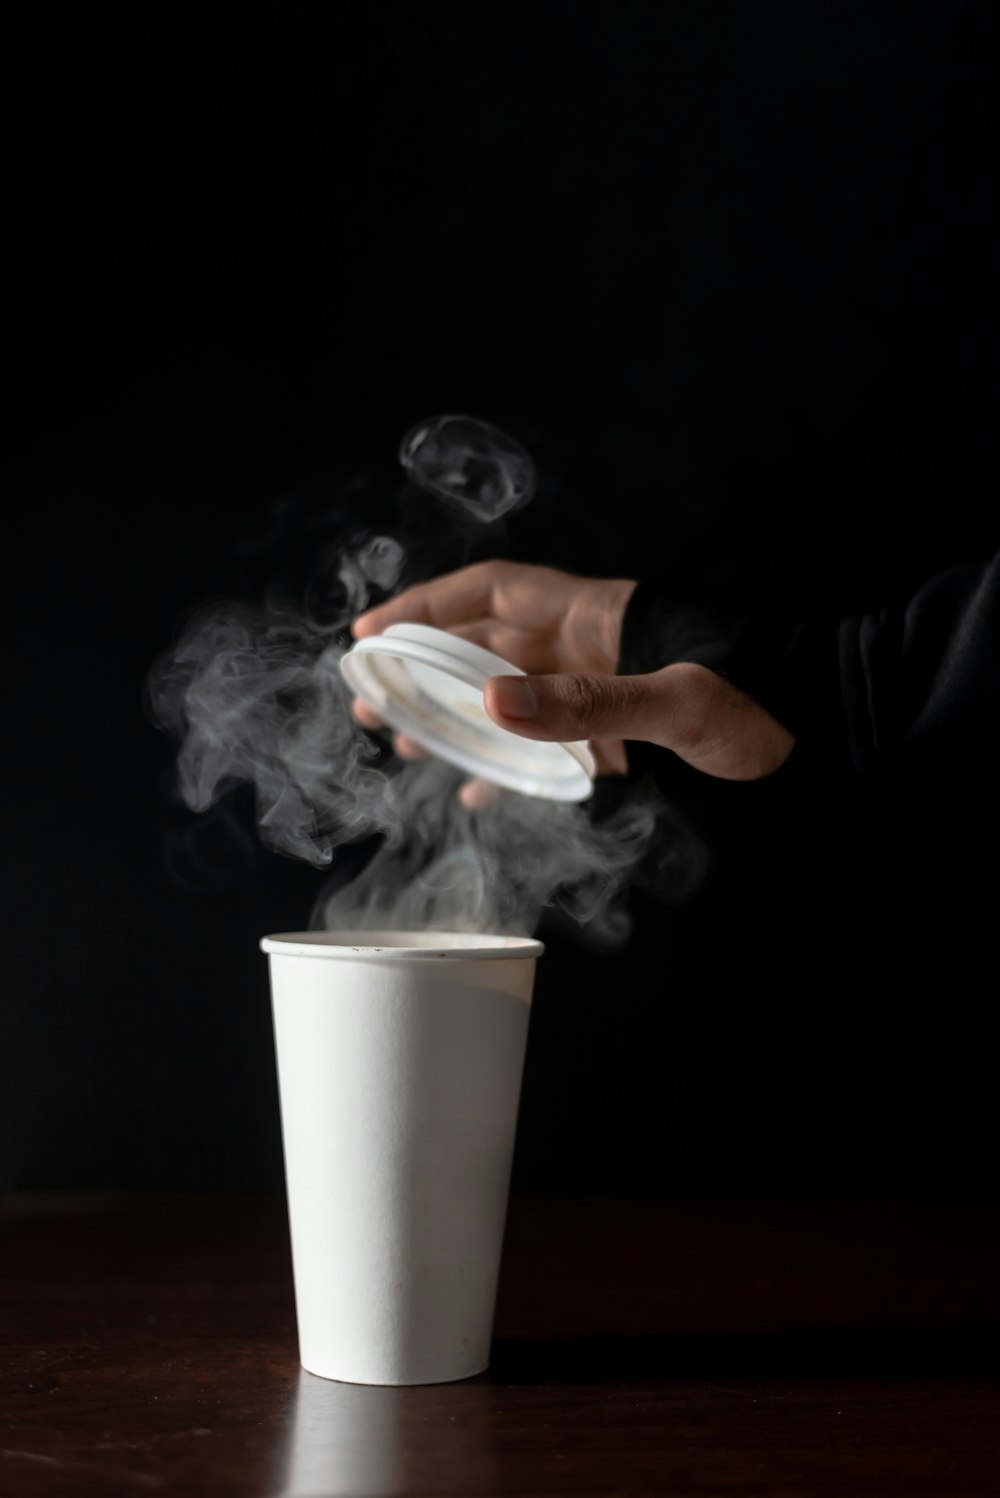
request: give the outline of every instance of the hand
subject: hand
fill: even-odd
[[[494,677],[485,688],[484,705],[491,718],[505,728],[528,738],[570,741],[589,738],[601,772],[626,771],[625,739],[643,740],[664,746],[704,773],[726,779],[757,779],[779,769],[795,745],[793,735],[743,692],[706,667],[682,662],[642,676],[615,676],[622,622],[635,581],[578,578],[552,569],[496,561],[470,567],[413,588],[358,618],[352,629],[357,638],[379,633],[392,623],[417,622],[441,627],[494,651],[529,673],[527,677]],[[464,786],[461,797],[470,807],[483,804],[488,794],[483,781]],[[395,740],[397,752],[413,759],[424,751],[401,734]],[[380,726],[379,719],[360,701],[354,713],[366,727]]]
[[[636,585],[634,581],[578,578],[553,569],[505,562],[492,562],[472,566],[410,589],[354,621],[355,638],[381,633],[390,625],[405,622],[435,625],[492,651],[526,671],[538,673],[607,674],[616,668],[624,610]],[[594,739],[592,745],[600,772],[624,772],[628,768],[621,739]],[[480,780],[464,786],[460,796],[470,806],[482,805],[496,790]],[[395,735],[395,751],[405,758],[421,758],[424,750],[405,735]],[[381,726],[379,719],[365,703],[355,702],[355,716],[367,727]]]

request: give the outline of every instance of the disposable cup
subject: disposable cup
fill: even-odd
[[[346,1382],[391,1385],[446,1382],[471,1376],[487,1368],[536,959],[544,947],[531,939],[433,932],[309,933],[271,935],[260,942],[269,959],[300,1358],[313,1374]]]

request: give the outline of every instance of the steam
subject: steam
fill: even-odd
[[[401,441],[399,457],[412,482],[487,524],[527,504],[535,492],[537,477],[534,464],[528,453],[510,436],[482,420],[458,415],[444,415],[418,422]]]
[[[376,536],[363,545],[356,554],[346,551],[341,557],[337,571],[337,577],[343,588],[348,622],[365,608],[371,596],[372,585],[388,593],[399,580],[404,560],[403,548],[399,542],[389,536]]]
[[[203,813],[237,784],[248,781],[255,789],[258,830],[263,841],[275,850],[326,868],[337,845],[378,831],[391,835],[398,824],[386,776],[375,767],[377,748],[353,723],[337,664],[345,649],[332,630],[318,627],[295,613],[230,604],[207,607],[191,620],[171,654],[160,661],[150,677],[150,703],[156,720],[181,740],[177,777],[182,800],[194,811]]]
[[[394,781],[395,803],[403,818],[403,837],[385,842],[361,874],[339,889],[323,891],[317,903],[312,924],[327,929],[425,929],[532,934],[546,908],[553,909],[606,945],[625,938],[630,924],[620,901],[631,875],[652,846],[659,826],[660,803],[649,791],[634,793],[607,818],[596,823],[578,806],[506,794],[482,810],[470,811],[457,798],[462,776],[445,765],[430,760],[409,767]],[[687,862],[688,846],[675,842],[675,853]]]
[[[623,939],[629,926],[621,904],[628,882],[645,859],[668,871],[672,896],[684,895],[702,876],[701,850],[651,789],[631,789],[606,816],[586,807],[506,794],[473,811],[459,800],[461,773],[438,761],[405,762],[388,754],[385,736],[371,734],[357,724],[339,667],[352,618],[397,584],[405,559],[400,541],[388,535],[354,536],[329,568],[331,607],[309,613],[286,602],[217,602],[198,609],[149,675],[149,704],[155,720],[179,740],[178,787],[186,806],[199,813],[218,805],[238,784],[253,786],[259,836],[268,847],[332,873],[316,902],[311,923],[330,929],[431,929],[529,934],[547,909],[565,915],[605,944]],[[526,494],[534,479],[528,456],[498,430],[465,418],[442,417],[415,427],[403,445],[466,497],[501,513],[514,493]],[[360,871],[345,879],[336,850],[357,843],[369,854]],[[450,458],[447,435],[458,423],[458,444]]]

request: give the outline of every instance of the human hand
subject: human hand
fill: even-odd
[[[579,578],[553,569],[494,561],[469,567],[410,589],[356,619],[353,628],[356,639],[379,633],[393,623],[416,622],[447,629],[504,657],[528,673],[527,677],[494,677],[485,688],[484,705],[489,716],[503,728],[528,738],[567,741],[590,739],[600,772],[626,771],[625,739],[644,740],[665,747],[702,772],[723,779],[748,780],[770,775],[784,763],[795,743],[792,734],[745,693],[706,667],[682,662],[642,676],[615,676],[624,612],[636,585],[634,581]],[[484,782],[472,781],[460,793],[468,806],[482,805],[490,794]],[[404,735],[395,736],[396,749],[403,757],[418,758],[424,751]],[[355,716],[368,728],[382,725],[366,704],[355,702]]]
[[[530,673],[607,674],[616,668],[624,610],[636,585],[634,581],[581,578],[553,569],[506,562],[490,562],[471,566],[414,587],[357,618],[352,629],[357,639],[383,632],[387,627],[400,622],[432,624],[484,647]],[[591,745],[600,772],[623,772],[628,768],[622,740],[594,738]],[[460,794],[468,806],[482,805],[496,790],[481,781],[470,781]],[[404,758],[422,758],[423,749],[404,734],[394,736],[395,750]],[[365,703],[355,700],[354,714],[365,727],[381,727],[379,718]],[[487,703],[487,711],[506,728],[510,726]]]

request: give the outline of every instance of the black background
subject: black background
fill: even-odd
[[[17,113],[8,234],[19,265],[11,286],[30,333],[18,380],[8,548],[7,796],[0,1184],[20,1188],[276,1189],[282,1177],[262,932],[303,926],[318,888],[316,872],[256,848],[240,798],[198,826],[170,798],[172,748],[144,716],[143,678],[189,608],[210,594],[254,595],[345,525],[391,523],[397,439],[416,418],[466,410],[505,425],[531,446],[544,476],[540,495],[489,550],[596,574],[664,577],[687,595],[867,607],[997,543],[995,9],[987,4],[352,4],[215,9],[160,5],[39,20],[15,41]],[[556,927],[540,970],[515,1179],[517,1188],[760,1194],[944,1194],[994,1189],[995,1109],[988,1037],[995,1000],[996,803],[958,770],[945,781],[820,788],[790,811],[764,796],[695,789],[684,805],[712,852],[703,891],[681,905],[637,891],[633,942],[620,953],[597,952]]]

